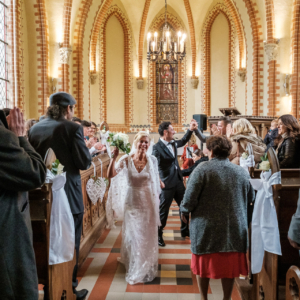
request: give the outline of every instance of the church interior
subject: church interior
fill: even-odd
[[[300,122],[300,0],[0,0],[1,49],[0,109],[18,107],[23,113],[25,120],[33,119],[38,120],[48,112],[50,94],[66,91],[76,99],[74,116],[95,124],[98,129],[126,133],[131,144],[139,131],[148,131],[154,144],[159,141],[159,123],[166,121],[171,122],[178,138],[182,138],[189,127],[192,119],[204,115],[208,118],[202,123],[205,137],[212,134],[212,127],[224,114],[234,120],[245,118],[254,126],[257,135],[264,139],[270,128],[273,120],[287,114],[294,116]],[[86,190],[89,179],[95,176],[103,177],[110,185],[106,174],[111,161],[107,152],[92,158],[91,168],[80,172],[81,178],[84,211],[79,256],[78,289],[88,289],[86,299],[93,300],[182,300],[201,299],[195,275],[191,271],[191,241],[181,237],[179,208],[174,201],[170,207],[169,216],[164,232],[166,247],[159,247],[158,276],[150,283],[131,285],[125,281],[125,267],[118,262],[122,240],[122,222],[118,220],[113,228],[107,229],[106,213],[109,185],[100,200],[92,202]],[[272,174],[281,171],[281,182],[271,188],[277,213],[282,255],[265,251],[261,273],[235,278],[231,300],[285,300],[299,299],[300,279],[299,251],[291,246],[287,237],[291,219],[297,208],[300,184],[300,165],[294,168],[280,168],[276,155],[268,151]],[[29,192],[34,249],[36,257],[40,300],[75,300],[71,284],[74,261],[48,266],[49,246],[49,232],[52,196],[51,187],[46,183],[42,188]],[[224,299],[220,280],[211,279],[207,299],[212,300]],[[250,174],[252,178],[260,179],[261,170],[251,168]],[[49,299],[44,298],[44,286],[49,287]],[[182,164],[180,157],[183,151],[178,149],[178,163]],[[202,143],[197,138],[197,144],[200,149]]]

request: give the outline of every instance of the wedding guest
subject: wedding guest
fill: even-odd
[[[196,149],[192,155],[193,156],[192,160],[193,158],[194,165],[189,168],[185,170],[182,170],[182,175],[185,176],[190,176],[190,175],[197,166],[201,163],[205,161],[208,161],[208,156],[205,156],[204,152],[207,152],[207,148],[203,151],[199,149]]]
[[[64,167],[64,171],[66,171],[66,178],[65,191],[70,205],[71,211],[73,215],[75,228],[75,239],[76,261],[73,272],[73,278],[72,282],[73,290],[77,300],[83,300],[89,292],[85,289],[79,291],[75,290],[78,284],[77,277],[79,252],[82,228],[84,208],[83,201],[81,182],[80,170],[86,170],[91,165],[91,156],[88,149],[85,145],[82,126],[71,121],[74,113],[74,106],[77,102],[72,95],[64,92],[59,92],[51,95],[49,99],[50,103],[47,112],[47,117],[42,121],[38,123],[29,130],[29,141],[39,154],[44,158],[48,149],[52,148],[57,158]]]
[[[248,173],[242,168],[231,163],[228,158],[231,152],[232,146],[231,141],[224,136],[214,136],[207,140],[208,155],[210,160],[199,165],[193,172],[189,178],[187,189],[180,207],[182,221],[187,222],[188,215],[191,213],[190,231],[192,256],[191,265],[191,269],[196,276],[200,292],[203,300],[208,300],[207,295],[210,278],[217,279],[221,279],[223,288],[224,300],[230,300],[235,277],[242,275],[248,276],[247,260],[246,255],[248,247],[248,225],[247,214],[248,206],[254,201],[255,193],[249,181],[250,177]]]
[[[281,116],[278,120],[278,136],[275,142],[276,149],[276,153],[279,161],[280,168],[300,168],[300,158],[299,154],[300,146],[300,127],[295,117],[289,114]]]
[[[81,119],[77,117],[73,117],[72,120],[74,122],[80,125],[81,125],[82,120]]]
[[[226,116],[223,116],[219,118],[217,125],[213,124],[211,129],[212,129],[213,136],[214,135],[226,135],[226,131],[227,125],[231,124],[231,120],[230,117]],[[202,143],[206,143],[207,139],[211,136],[206,136],[198,129],[196,130],[195,131],[195,135],[199,138]]]
[[[34,119],[28,119],[25,123],[25,135],[28,139],[28,133],[31,127],[37,123],[38,122]]]
[[[271,126],[269,131],[266,135],[264,139],[264,143],[265,143],[267,147],[266,152],[267,152],[270,147],[275,147],[274,142],[276,138],[278,135],[278,121],[279,120],[275,119],[271,122]]]
[[[85,140],[89,140],[90,130],[91,132],[91,122],[85,121],[87,120],[82,120],[81,122],[82,128],[83,126],[84,138]]]
[[[196,121],[192,120],[189,129],[181,140],[174,140],[175,130],[170,122],[164,122],[160,124],[158,129],[160,137],[159,141],[153,147],[153,154],[157,159],[160,178],[165,185],[160,195],[160,217],[161,225],[158,230],[158,244],[163,247],[166,245],[163,239],[163,230],[166,225],[170,207],[173,199],[176,201],[179,207],[185,192],[185,188],[183,181],[182,173],[179,166],[177,158],[177,148],[185,145],[190,138],[194,130],[196,130],[198,125]],[[189,236],[189,229],[188,225],[181,221],[181,236],[184,238]]]
[[[300,191],[299,189],[299,194],[297,206],[297,209],[295,213],[292,217],[291,222],[289,228],[288,235],[288,239],[292,247],[297,248],[295,249],[300,250]]]
[[[46,175],[46,168],[41,157],[32,147],[24,136],[24,121],[22,112],[17,108],[13,108],[6,120],[5,113],[0,110],[0,159],[1,163],[0,174],[0,252],[0,283],[1,299],[39,299],[37,273],[35,257],[32,241],[32,233],[29,204],[27,191],[38,188],[44,183]]]
[[[110,163],[107,174],[108,178],[113,178],[119,173],[115,180],[119,180],[120,186],[125,182],[124,189],[127,191],[123,194],[125,199],[121,198],[121,192],[114,200],[124,204],[124,219],[122,227],[122,236],[121,255],[120,262],[124,264],[126,269],[126,280],[130,285],[134,284],[153,281],[157,274],[158,270],[158,260],[157,229],[160,223],[159,214],[159,195],[164,184],[159,179],[157,158],[147,152],[150,145],[150,136],[146,131],[141,131],[135,136],[133,144],[135,149],[132,154],[122,156],[115,167],[116,160],[119,154],[119,149],[115,148]]]
[[[95,139],[89,137],[91,130],[91,122],[85,121],[87,120],[83,120],[82,119],[81,124],[83,128],[84,136],[85,143],[88,148],[91,155],[95,155],[99,152],[103,150],[103,151],[105,150],[103,145],[95,140]]]
[[[98,142],[99,142],[98,138],[96,136],[97,131],[97,127],[95,123],[93,122],[91,122],[91,125],[89,135],[88,134],[89,139],[93,139]]]
[[[192,158],[187,158],[187,151],[189,151],[192,156],[192,154],[197,148],[198,150],[198,146],[196,144],[196,137],[193,133],[188,143],[184,148],[182,156],[180,158],[183,162],[181,169],[184,170],[190,168],[192,165],[193,167],[194,162]],[[186,148],[193,148],[193,150],[188,149]]]
[[[254,154],[255,163],[259,163],[261,160],[261,156],[264,156],[266,148],[266,146],[263,142],[261,138],[256,135],[255,130],[251,123],[245,118],[237,119],[233,124],[232,129],[229,128],[227,133],[232,142],[232,150],[230,154],[229,159],[232,163],[239,165],[240,163],[240,158],[247,149],[248,143],[251,143]]]

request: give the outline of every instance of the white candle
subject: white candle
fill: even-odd
[[[156,50],[157,43],[157,32],[155,32],[154,35],[155,49],[156,52],[157,48]]]
[[[167,47],[167,51],[171,50],[170,49],[170,32],[168,31],[167,30],[166,35]]]
[[[149,32],[147,36],[147,52],[150,51],[150,45],[151,33]]]
[[[179,31],[178,34],[178,47],[180,44],[180,40],[182,33],[181,35],[181,31]]]
[[[153,41],[152,44],[152,51],[155,51],[155,41]]]

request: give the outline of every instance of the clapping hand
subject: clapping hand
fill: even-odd
[[[196,120],[192,119],[190,123],[190,128],[188,128],[192,131],[196,130],[198,128],[198,124]]]
[[[99,150],[99,151],[103,149],[104,146],[99,142],[98,142],[94,144],[94,148],[97,150]]]
[[[19,137],[20,137],[24,136],[25,130],[25,128],[23,114],[20,110],[21,109],[14,107],[16,108],[11,109],[10,114],[6,117],[9,129]]]
[[[215,124],[213,124],[211,130],[212,130],[212,134],[215,136],[220,136],[221,134],[221,132]]]
[[[228,124],[226,127],[226,134],[227,138],[230,138],[231,134],[232,136],[233,130],[231,124]]]

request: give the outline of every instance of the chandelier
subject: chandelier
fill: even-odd
[[[158,34],[156,31],[153,36],[149,31],[147,38],[147,59],[152,62],[161,60],[166,61],[173,61],[175,62],[182,61],[186,54],[186,48],[185,44],[186,34],[182,34],[180,30],[177,34],[177,38],[172,36],[170,29],[167,23],[167,0],[165,0],[165,24],[163,28],[162,34],[158,42]]]

